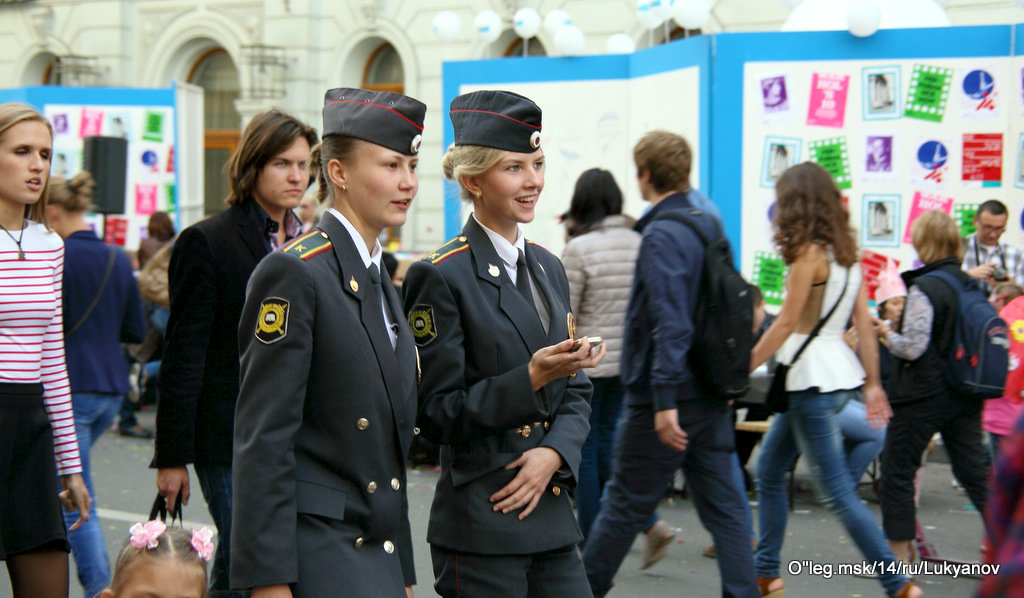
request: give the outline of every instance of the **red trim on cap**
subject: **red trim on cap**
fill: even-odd
[[[496,112],[483,110],[457,109],[454,109],[449,112],[451,113],[462,112],[481,113],[493,115],[505,118],[526,126],[537,130],[541,130],[542,126],[536,126],[514,118],[504,114]]]
[[[360,104],[378,107],[392,112],[405,120],[415,127],[418,131],[424,131],[424,126],[415,124],[416,123],[400,112],[390,107],[371,102],[366,102],[355,100],[341,99],[339,100],[332,100],[327,102],[327,104],[340,103],[358,103]]]

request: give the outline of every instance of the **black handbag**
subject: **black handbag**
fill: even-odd
[[[766,395],[765,405],[773,413],[783,413],[787,411],[789,406],[786,388],[786,378],[791,367],[799,358],[808,345],[819,333],[822,328],[835,311],[842,300],[847,289],[849,278],[849,269],[847,268],[844,286],[838,299],[829,311],[818,323],[798,350],[789,364],[778,364],[775,369],[771,384]]]
[[[168,511],[165,497],[161,494],[157,494],[150,511],[149,518],[150,521],[159,519],[160,521],[167,522]],[[170,512],[171,524],[177,519],[179,527],[183,525],[182,512],[182,507],[181,503],[182,497],[180,490],[176,499],[174,509]]]

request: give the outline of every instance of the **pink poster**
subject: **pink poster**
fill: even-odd
[[[906,226],[903,242],[908,244],[912,244],[911,226],[916,219],[921,215],[926,212],[938,209],[943,211],[948,214],[952,211],[953,197],[945,197],[932,193],[917,191],[914,196]]]
[[[102,110],[99,110],[83,107],[81,114],[81,124],[79,132],[79,137],[84,138],[90,136],[98,136],[102,134],[102,127],[104,119],[104,114]]]
[[[139,215],[149,215],[156,211],[157,193],[157,184],[137,184],[135,189],[136,201],[136,207],[135,212]]]
[[[849,79],[847,75],[813,73],[808,110],[807,124],[812,125],[842,128],[844,124]]]

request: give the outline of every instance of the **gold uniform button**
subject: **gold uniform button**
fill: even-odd
[[[464,236],[459,236],[458,239],[459,242],[463,242],[463,243],[467,241],[467,238]]]
[[[368,429],[369,425],[368,419],[364,418],[359,418],[356,423],[356,428],[362,431]]]
[[[413,430],[413,434],[417,436],[420,434],[420,428],[418,427],[414,427]]]
[[[363,545],[364,541],[364,537],[358,537],[354,542],[354,546],[355,548],[359,548]]]
[[[391,554],[394,552],[395,548],[394,544],[389,540],[383,543],[383,547],[385,552],[389,554]]]
[[[561,488],[559,486],[555,486],[552,488],[552,492],[554,496],[560,496],[561,492]]]
[[[401,487],[400,479],[396,478],[392,478],[391,481],[391,487],[394,491],[398,491]]]
[[[372,481],[368,483],[367,488],[366,488],[368,493],[372,494],[376,492],[377,488],[377,483],[374,481]]]

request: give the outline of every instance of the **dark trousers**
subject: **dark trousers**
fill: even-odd
[[[581,462],[579,468],[579,477],[574,496],[578,512],[579,524],[585,540],[600,509],[602,492],[611,475],[612,453],[616,426],[621,413],[624,390],[619,377],[610,378],[591,378],[594,388],[591,403],[590,432],[582,448]]]
[[[230,591],[229,573],[230,569],[230,548],[232,513],[232,470],[230,465],[198,465],[194,466],[203,495],[218,531],[217,544],[212,567],[209,586],[211,598],[242,598],[243,593]]]
[[[730,407],[720,402],[693,400],[678,403],[679,423],[688,436],[688,445],[685,451],[677,452],[662,444],[654,429],[654,415],[650,405],[628,405],[628,400],[616,433],[611,480],[607,484],[600,511],[584,547],[583,560],[591,587],[596,597],[603,597],[612,586],[612,580],[632,544],[635,535],[646,527],[676,469],[682,468],[701,522],[714,538],[722,583],[722,595],[728,597],[761,597],[755,579],[750,543],[751,535],[750,524],[744,508],[745,495],[734,476],[734,438]]]
[[[983,444],[980,422],[981,403],[971,404],[948,393],[903,405],[893,405],[893,416],[889,423],[881,459],[882,474],[879,491],[884,530],[889,541],[906,541],[915,539],[914,477],[921,464],[923,452],[935,432],[941,433],[944,446],[948,454],[954,475],[964,487],[979,514],[984,513],[987,501],[987,477],[989,470],[988,454]]]
[[[525,555],[488,555],[456,552],[432,545],[431,550],[435,580],[434,588],[442,598],[589,598],[591,595],[579,556],[574,545],[555,550]]]

